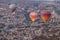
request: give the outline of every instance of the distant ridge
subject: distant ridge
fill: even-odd
[[[41,2],[54,2],[50,0],[51,1],[47,0],[0,0],[0,3],[9,4],[13,3],[20,4],[26,2],[34,2],[32,3]],[[58,3],[60,3],[60,1],[58,0]]]

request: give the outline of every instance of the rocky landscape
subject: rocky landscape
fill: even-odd
[[[60,2],[22,2],[20,3],[21,2],[17,3],[17,7],[18,6],[16,10],[14,11],[16,12],[11,13],[11,9],[10,11],[9,6],[8,4],[10,3],[0,3],[0,40],[60,40]],[[50,12],[51,12],[53,17],[51,17],[51,21],[50,19],[48,23],[44,23],[40,17],[40,12],[43,10],[50,10]],[[29,13],[31,12],[37,12],[38,13],[38,17],[36,21],[33,23],[32,23],[30,18],[29,17]],[[54,13],[54,14],[53,15],[53,13]]]

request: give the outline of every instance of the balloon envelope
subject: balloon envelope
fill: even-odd
[[[32,20],[33,23],[37,18],[37,13],[36,12],[31,12],[29,15],[31,20]]]
[[[14,4],[10,4],[12,5],[9,5],[9,7],[12,11],[13,13],[16,9],[18,7]]]
[[[48,22],[49,18],[50,20],[51,14],[49,11],[42,11],[41,13],[41,17],[44,22]]]

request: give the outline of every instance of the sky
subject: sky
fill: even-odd
[[[15,3],[20,3],[20,1],[55,1],[53,0],[0,0],[0,2],[8,3],[12,3],[10,2]],[[60,0],[56,0],[56,1],[60,1]]]
[[[21,0],[24,1],[55,1],[53,0]],[[19,0],[0,0],[1,1],[21,1]],[[59,1],[60,1],[60,0],[56,0]]]
[[[55,1],[53,0],[25,0],[28,1]],[[60,1],[60,0],[56,0],[56,1]]]
[[[52,0],[30,0],[33,1],[54,1]]]

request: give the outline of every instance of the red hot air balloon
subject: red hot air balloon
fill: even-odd
[[[45,11],[45,10],[41,12],[41,17],[42,19],[45,23],[48,22],[49,18],[50,20],[51,14],[49,11]]]
[[[37,13],[35,12],[31,12],[29,15],[29,16],[33,23],[37,18]]]

